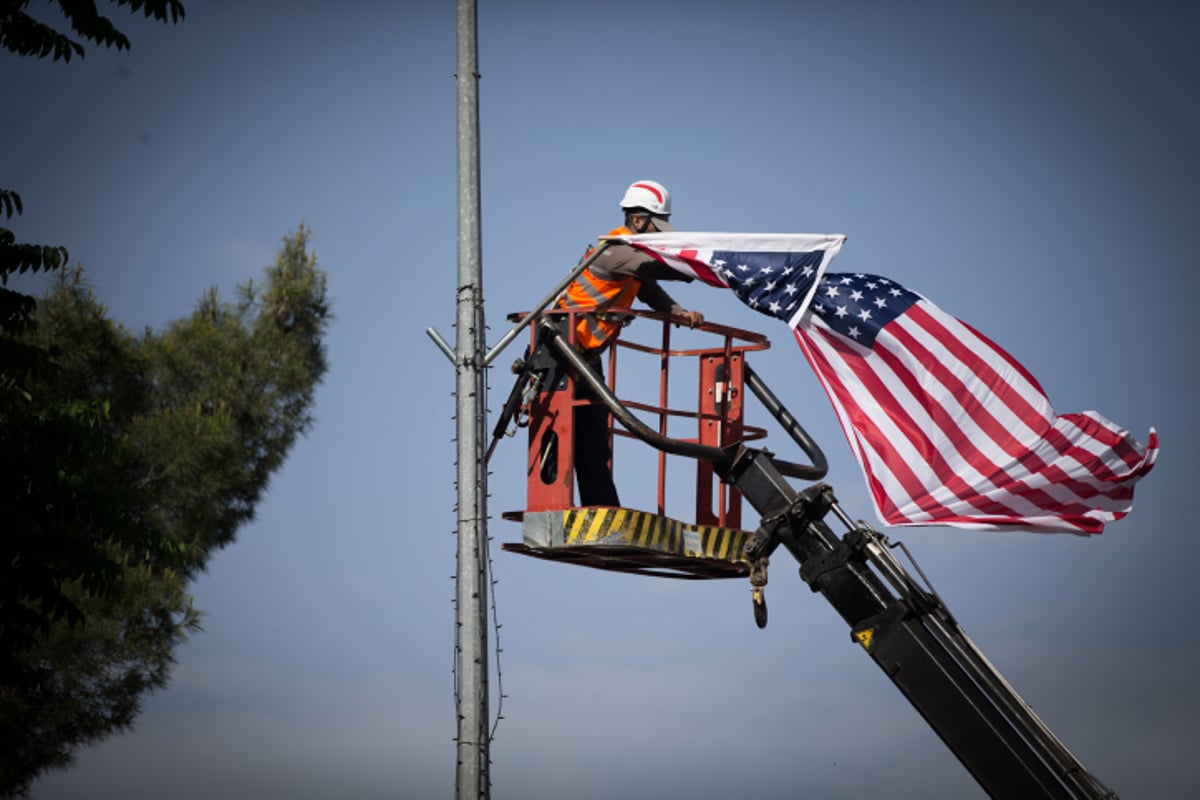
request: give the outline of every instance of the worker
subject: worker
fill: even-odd
[[[575,317],[575,345],[597,374],[603,375],[600,356],[614,341],[628,318],[623,312],[631,308],[635,297],[655,311],[668,313],[694,329],[705,321],[701,312],[685,310],[658,285],[661,280],[692,280],[627,244],[610,244],[567,288],[557,303],[557,308],[588,312]],[[577,407],[574,422],[575,471],[580,495],[580,506],[620,506],[610,467],[609,414],[604,406],[596,403]],[[654,180],[641,180],[629,185],[620,202],[624,217],[624,225],[609,232],[607,236],[615,236],[670,231],[671,199],[666,187]],[[576,398],[596,399],[585,384],[577,382]]]

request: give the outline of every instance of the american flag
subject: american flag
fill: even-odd
[[[779,318],[794,327],[807,309],[822,274],[845,240],[843,235],[717,233],[676,233],[672,232],[620,237],[625,241],[684,274],[715,286],[729,288],[746,305],[762,313]]]
[[[864,473],[878,518],[887,526],[944,525],[981,529],[1094,534],[1131,511],[1134,484],[1151,470],[1158,453],[1158,436],[1152,428],[1145,449],[1125,430],[1093,411],[1057,416],[1037,380],[1011,356],[980,333],[894,281],[874,275],[825,273],[846,238],[842,235],[669,233],[624,237],[627,242],[680,271],[715,286],[730,288],[744,304],[787,322],[831,400],[850,445]]]
[[[877,515],[889,525],[952,525],[960,527],[1096,534],[1131,510],[1134,484],[1152,469],[1158,450],[1157,433],[1151,428],[1145,449],[1126,431],[1093,411],[1057,416],[1039,383],[1012,357],[980,333],[894,281],[866,274],[825,274],[817,288],[810,313],[794,327],[796,338],[831,400],[851,446],[865,474]]]

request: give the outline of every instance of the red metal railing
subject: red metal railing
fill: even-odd
[[[769,348],[769,341],[761,334],[707,322],[694,330],[680,329],[669,315],[646,311],[631,311],[638,321],[624,331],[604,356],[607,385],[627,409],[654,421],[646,423],[663,436],[718,448],[765,437],[765,430],[744,424],[745,353]],[[527,490],[527,512],[575,508],[574,477],[574,409],[598,401],[576,398],[577,378],[568,370],[557,386],[544,385],[529,407]],[[711,462],[696,459],[694,468],[695,524],[739,528],[741,519],[741,494],[716,479]],[[667,515],[668,465],[681,457],[657,451],[656,502],[658,515]],[[671,406],[671,388],[693,372],[697,383],[695,401],[690,407]],[[657,389],[649,398],[636,396],[647,387],[636,379],[657,371]],[[673,422],[695,419],[695,435],[673,435]],[[614,436],[633,436],[610,421],[610,452]],[[672,338],[676,330],[687,337],[689,347],[674,347]],[[656,320],[660,334],[655,345],[645,343],[643,337],[653,332]],[[689,346],[708,336],[720,339],[713,346]],[[569,318],[563,327],[573,336],[572,312],[552,312]],[[616,484],[622,486],[620,465],[613,470]],[[630,362],[643,358],[633,370]]]

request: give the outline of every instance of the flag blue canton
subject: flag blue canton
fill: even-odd
[[[805,298],[824,256],[824,251],[796,252],[740,252],[718,251],[713,253],[711,263],[725,279],[736,296],[748,306],[765,314],[789,321]]]
[[[879,330],[904,312],[921,298],[895,282],[878,276],[865,274],[833,274],[824,275],[813,299],[811,310],[820,316],[823,322],[839,334],[868,348],[872,347]]]

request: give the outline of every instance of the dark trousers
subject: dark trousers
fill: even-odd
[[[619,506],[620,503],[611,470],[608,464],[612,454],[609,445],[608,423],[609,413],[603,405],[577,406],[574,416],[574,434],[575,472],[582,506]],[[594,393],[580,380],[576,385],[576,399],[596,399]],[[598,374],[604,376],[599,360],[589,362],[589,366]]]

